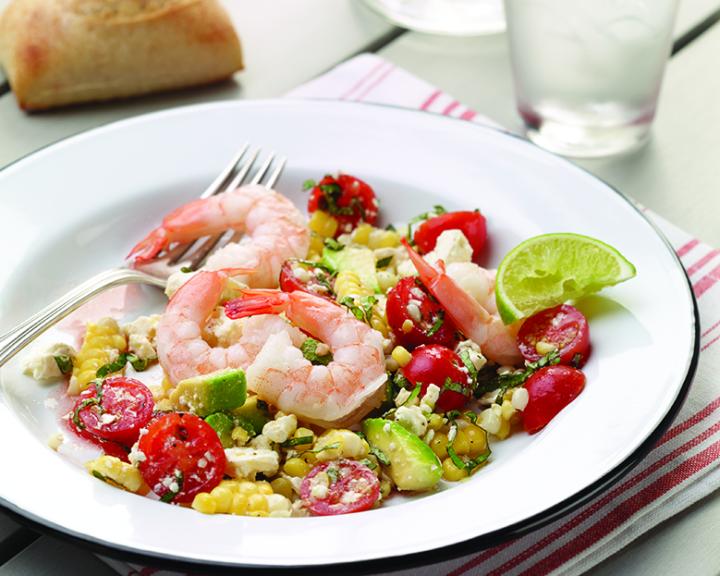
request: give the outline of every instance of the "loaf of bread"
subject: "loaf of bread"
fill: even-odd
[[[229,17],[218,0],[13,0],[0,17],[0,60],[20,106],[29,111],[76,103],[112,99],[215,82],[227,78],[243,67],[240,43]]]

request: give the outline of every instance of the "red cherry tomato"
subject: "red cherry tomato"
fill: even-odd
[[[197,493],[210,490],[219,484],[223,477],[226,465],[226,457],[218,435],[206,422],[197,416],[185,413],[169,413],[154,419],[147,428],[147,432],[140,437],[138,448],[145,456],[145,460],[139,463],[139,470],[152,491],[164,501],[182,503],[191,502]]]
[[[542,368],[533,374],[524,384],[529,394],[529,401],[523,412],[523,423],[525,431],[529,433],[535,433],[545,426],[566,406],[581,393],[584,387],[586,379],[583,372],[568,366],[556,365]]]
[[[562,305],[539,312],[527,319],[520,328],[517,337],[519,350],[525,359],[532,362],[536,361],[543,356],[537,349],[537,344],[541,342],[553,345],[558,349],[561,363],[578,367],[584,364],[589,354],[590,345],[588,324],[583,314],[571,305]]]
[[[449,315],[447,315],[442,307],[427,291],[423,285],[411,277],[401,279],[395,287],[391,289],[387,296],[386,312],[389,325],[392,330],[398,344],[411,349],[421,345],[430,344],[438,344],[446,346],[453,346],[456,340],[456,328]],[[403,326],[409,326],[406,321],[412,323],[411,329],[407,330]]]
[[[363,181],[353,176],[345,174],[341,174],[336,177],[327,174],[312,190],[308,203],[308,212],[312,213],[319,209],[329,213],[338,220],[339,224],[335,237],[349,232],[363,222],[373,225],[376,223],[378,215],[378,203],[373,189]]]
[[[479,211],[457,211],[439,215],[425,221],[416,229],[413,238],[416,245],[422,253],[428,253],[434,249],[438,237],[442,232],[452,229],[458,229],[463,232],[473,249],[473,261],[477,263],[487,238],[486,225],[486,220]]]
[[[116,442],[104,440],[94,435],[83,429],[78,428],[72,421],[72,411],[70,414],[71,418],[67,422],[68,429],[79,437],[84,439],[92,443],[102,449],[103,453],[107,455],[116,457],[125,462],[129,462],[129,448]]]
[[[333,279],[331,275],[325,270],[308,262],[297,259],[289,259],[284,262],[281,268],[279,282],[281,290],[285,292],[291,292],[299,290],[330,299],[332,299]]]
[[[149,421],[152,416],[154,404],[151,392],[143,383],[131,378],[119,376],[105,379],[101,384],[91,386],[81,393],[73,408],[71,420],[82,437],[94,436],[100,439],[130,446],[137,440],[140,431]]]
[[[472,396],[472,388],[467,370],[459,356],[453,351],[445,347],[437,345],[426,345],[418,348],[413,352],[410,362],[402,369],[402,373],[413,386],[421,383],[420,398],[425,393],[429,384],[434,384],[440,387],[441,391],[436,404],[436,410],[443,412],[462,409]]]
[[[300,495],[305,506],[313,515],[322,516],[353,513],[370,509],[380,496],[380,484],[378,478],[367,466],[351,460],[342,459],[318,464],[311,470],[303,480],[300,489]]]

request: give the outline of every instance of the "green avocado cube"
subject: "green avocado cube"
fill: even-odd
[[[240,369],[227,369],[212,373],[183,380],[178,383],[170,396],[170,400],[178,409],[186,410],[203,417],[215,412],[230,411],[242,406],[246,400],[246,380],[244,371]]]

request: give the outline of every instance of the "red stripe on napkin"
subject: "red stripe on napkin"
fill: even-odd
[[[720,264],[709,273],[696,283],[693,286],[693,290],[698,299],[702,295],[716,283],[720,278]]]
[[[680,257],[684,256],[694,248],[700,244],[699,239],[693,239],[677,249],[676,254]]]
[[[716,249],[711,250],[711,251],[696,262],[686,269],[689,276],[693,275],[713,259],[720,254],[720,250]]]
[[[442,90],[435,90],[421,105],[419,108],[421,110],[427,110],[442,94]]]

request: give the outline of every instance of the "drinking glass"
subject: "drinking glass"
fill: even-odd
[[[503,31],[505,27],[502,0],[365,0],[368,5],[391,21],[403,27],[422,32],[447,35],[466,36],[489,34]]]
[[[504,0],[518,110],[526,125],[528,137],[542,147],[561,154],[578,157],[598,157],[629,151],[640,147],[648,140],[665,67],[672,46],[672,30],[679,0]]]

